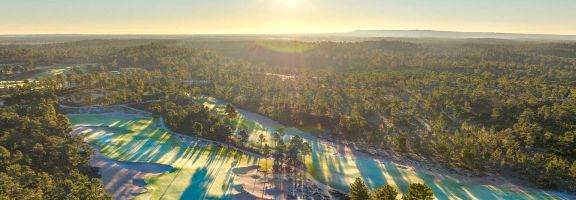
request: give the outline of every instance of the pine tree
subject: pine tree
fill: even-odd
[[[203,127],[201,123],[195,122],[194,121],[193,127],[193,131],[196,136],[202,136]]]
[[[404,199],[402,200],[432,200],[434,199],[434,195],[432,189],[428,186],[424,184],[420,183],[411,183],[409,186],[408,194],[402,198]]]
[[[398,191],[393,187],[388,185],[384,185],[375,190],[374,194],[375,200],[396,200],[397,194],[398,196]]]
[[[573,161],[573,162],[570,168],[570,176],[573,176],[571,177],[576,178],[576,161]]]
[[[371,196],[368,188],[362,180],[362,179],[358,177],[350,186],[350,190],[349,195],[351,200],[369,200]]]
[[[241,129],[243,130],[240,130],[238,134],[241,140],[243,146],[244,144],[245,146],[245,144],[248,140],[249,139],[249,135],[247,131],[245,129]]]
[[[230,105],[232,104],[227,104],[225,110],[226,113],[229,118],[233,118],[237,116],[237,111],[234,106]]]

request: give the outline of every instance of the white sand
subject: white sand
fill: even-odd
[[[137,195],[146,192],[144,178],[149,175],[156,175],[172,171],[175,169],[166,165],[146,163],[140,163],[120,162],[109,158],[101,153],[97,153],[96,155],[92,155],[90,161],[91,166],[100,168],[99,173],[102,177],[102,182],[107,193],[115,199],[132,199]]]

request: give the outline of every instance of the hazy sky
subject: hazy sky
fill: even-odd
[[[360,29],[422,29],[464,31],[534,33],[569,34],[576,35],[576,0],[0,0],[0,34],[74,33],[115,34],[204,34],[215,33],[219,34],[242,33],[306,33],[350,31]]]

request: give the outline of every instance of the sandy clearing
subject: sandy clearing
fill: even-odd
[[[285,174],[276,174],[268,173],[266,178],[263,172],[259,170],[261,166],[255,165],[252,166],[234,168],[232,171],[235,176],[234,183],[238,184],[242,186],[242,190],[239,194],[232,196],[232,199],[302,199],[305,191],[307,197],[311,197],[315,199],[321,199],[329,196],[328,191],[330,188],[316,181],[306,173],[306,185],[304,190],[299,187],[295,189],[289,180],[292,176]],[[289,196],[289,192],[293,192],[294,196]],[[299,170],[300,174],[303,171]],[[314,195],[321,195],[319,197]]]
[[[99,173],[102,177],[101,179],[107,193],[115,199],[133,199],[136,195],[146,193],[144,177],[151,175],[157,175],[175,170],[172,166],[149,163],[142,163],[122,162],[114,160],[104,155],[98,151],[96,154],[91,156],[90,165],[94,167],[99,167]],[[98,149],[96,145],[92,145],[97,149]]]
[[[241,167],[233,169],[232,171],[235,175],[235,179],[234,182],[238,184],[242,185],[243,192],[250,194],[250,196],[259,198],[264,199],[275,199],[281,194],[279,190],[272,189],[268,179],[267,181],[263,173],[258,171],[260,167],[256,165],[252,165],[254,166]],[[240,198],[246,195],[242,195],[237,198],[242,199]],[[237,199],[236,197],[233,199]]]

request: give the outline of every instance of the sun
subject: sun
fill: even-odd
[[[276,0],[279,1],[280,4],[288,8],[292,8],[296,6],[298,1],[300,0]]]
[[[275,7],[277,7],[279,9],[292,10],[296,10],[306,6],[309,5],[310,2],[307,0],[274,0],[275,2]]]

